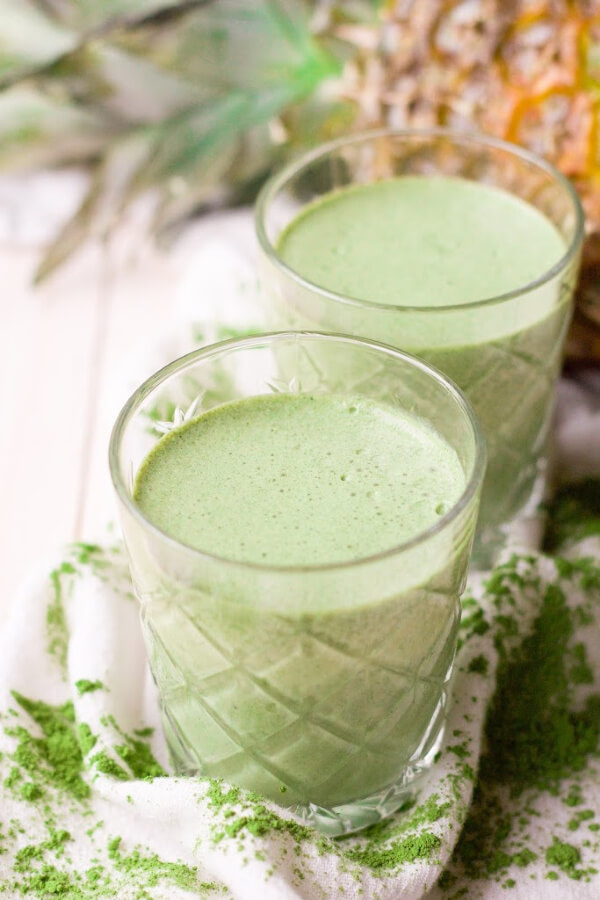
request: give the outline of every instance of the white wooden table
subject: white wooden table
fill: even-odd
[[[43,174],[0,181],[0,433],[0,625],[17,586],[32,573],[53,562],[65,542],[97,539],[115,513],[107,462],[108,437],[117,412],[133,386],[127,371],[128,360],[168,327],[174,301],[175,263],[140,240],[139,222],[130,223],[126,239],[108,249],[92,243],[42,287],[34,288],[31,281],[43,242],[76,203],[84,184],[79,174]]]

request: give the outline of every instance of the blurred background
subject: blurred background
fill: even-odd
[[[187,277],[199,248],[228,209],[241,210],[226,220],[233,242],[250,226],[248,208],[265,178],[276,167],[308,147],[347,132],[387,124],[398,128],[443,125],[486,132],[526,146],[555,163],[575,183],[586,209],[588,231],[575,317],[568,345],[567,372],[596,385],[600,354],[600,0],[419,0],[326,2],[291,0],[0,0],[0,533],[1,537],[0,616],[18,583],[47,563],[67,540],[95,540],[114,513],[106,462],[107,439],[118,408],[133,387],[131,361],[176,324],[182,304],[202,318],[203,276]]]

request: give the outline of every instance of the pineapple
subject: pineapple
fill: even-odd
[[[91,171],[90,189],[77,213],[50,245],[37,273],[38,280],[47,276],[91,234],[102,237],[110,231],[125,207],[141,193],[152,191],[156,200],[151,228],[160,237],[169,237],[183,220],[206,208],[250,199],[259,182],[281,159],[286,146],[277,118],[313,96],[319,84],[338,76],[351,51],[342,40],[322,39],[313,23],[313,5],[299,0],[111,0],[110,5],[87,0],[0,0],[0,167],[15,169],[83,162]],[[343,101],[333,101],[324,116],[309,103],[302,119],[317,141],[328,128],[325,119],[347,122]],[[369,0],[353,0],[350,11],[336,13],[336,21],[348,24],[375,20],[376,14]]]
[[[0,63],[0,168],[83,162],[92,170],[90,191],[76,215],[49,247],[37,276],[46,277],[91,233],[106,234],[129,202],[149,188],[157,195],[152,228],[159,237],[169,236],[185,219],[215,204],[249,201],[263,178],[290,153],[350,130],[379,125],[424,127],[438,124],[486,132],[521,144],[548,158],[573,180],[586,208],[588,232],[570,351],[575,355],[600,357],[600,0],[364,0],[111,0],[110,11],[91,0],[0,0],[2,51]]]
[[[476,129],[522,145],[547,158],[574,181],[586,211],[588,235],[585,247],[576,317],[569,346],[571,355],[600,357],[600,0],[398,0],[385,6],[376,42],[362,51],[346,69],[346,92],[359,106],[356,124],[362,127],[385,124],[397,127],[445,125],[465,129]]]

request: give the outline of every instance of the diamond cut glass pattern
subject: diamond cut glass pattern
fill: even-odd
[[[120,500],[120,511],[151,669],[159,691],[165,733],[176,770],[221,778],[293,807],[309,821],[333,835],[355,829],[381,819],[402,804],[415,779],[430,765],[443,731],[448,685],[457,642],[459,605],[476,518],[484,461],[482,440],[468,404],[448,382],[421,363],[397,351],[356,339],[314,334],[283,334],[253,337],[190,354],[141,387],[115,428],[110,460]],[[344,391],[408,409],[429,420],[434,409],[436,428],[455,450],[465,472],[466,488],[459,502],[430,531],[386,553],[345,564],[293,568],[257,566],[212,557],[178,543],[151,526],[132,502],[128,472],[136,470],[161,433],[148,428],[149,419],[166,423],[180,419],[195,401],[195,414],[229,400],[275,390],[315,394]]]
[[[532,512],[543,493],[554,386],[570,319],[584,231],[582,208],[570,183],[548,163],[519,147],[479,135],[470,135],[444,129],[394,131],[389,129],[339,140],[312,151],[272,177],[257,200],[256,229],[261,251],[262,281],[274,328],[310,329],[361,336],[390,344],[421,357],[449,376],[466,393],[481,423],[487,443],[488,462],[473,556],[477,567],[489,568],[505,544],[512,520]],[[412,296],[399,296],[394,306],[324,289],[284,263],[278,250],[281,236],[302,211],[337,190],[404,176],[455,176],[499,188],[527,202],[550,221],[564,240],[565,255],[534,280],[500,296],[487,295],[454,305],[412,306]]]
[[[165,709],[187,757],[195,758],[202,774],[218,774],[224,762],[236,784],[255,790],[254,766],[261,766],[286,788],[286,801],[330,807],[349,799],[358,780],[366,794],[386,787],[397,772],[399,760],[420,765],[415,753],[445,691],[455,648],[458,619],[456,595],[419,591],[412,596],[401,595],[370,610],[297,618],[264,612],[240,615],[233,605],[211,617],[206,607],[196,612],[202,627],[180,614],[180,605],[150,600],[143,609],[153,635],[151,665]],[[411,639],[401,640],[404,631]]]

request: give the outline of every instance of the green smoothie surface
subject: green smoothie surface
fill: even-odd
[[[279,237],[278,250],[283,261],[310,282],[350,298],[389,305],[430,307],[463,304],[501,295],[524,286],[543,275],[563,257],[567,246],[553,223],[529,203],[502,189],[454,176],[403,176],[391,179],[339,189],[306,206]]]
[[[465,474],[455,451],[432,427],[412,415],[367,399],[340,395],[278,394],[256,396],[222,405],[171,431],[157,443],[139,468],[133,498],[147,518],[168,535],[195,549],[233,560],[278,566],[313,565],[349,561],[386,551],[431,527],[459,498],[465,488]]]

